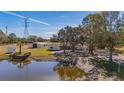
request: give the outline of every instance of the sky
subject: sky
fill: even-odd
[[[31,18],[37,20],[34,22],[30,20],[28,20],[29,24],[28,29],[29,35],[34,35],[39,36],[43,38],[48,39],[54,34],[58,34],[57,33],[59,30],[60,29],[68,25],[68,26],[72,26],[74,27],[79,25],[80,23],[81,25],[82,20],[85,16],[89,14],[94,13],[92,10],[92,12],[90,11],[9,11],[9,14],[8,12],[4,12],[0,11],[0,28],[4,33],[5,31],[5,27],[8,26],[8,34],[13,33],[15,33],[17,36],[22,37],[24,36],[24,18],[22,18],[16,15],[19,15]],[[40,21],[41,22],[36,22],[36,21]]]

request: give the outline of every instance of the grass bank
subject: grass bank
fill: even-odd
[[[36,60],[49,60],[47,61],[51,60],[54,60],[56,58],[53,56],[54,52],[50,51],[46,48],[37,48],[35,49],[23,49],[23,53],[30,52],[31,52],[31,58],[35,59]]]

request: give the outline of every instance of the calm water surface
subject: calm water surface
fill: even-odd
[[[41,62],[33,61],[24,63],[14,62],[10,62],[6,60],[4,60],[0,62],[0,78],[1,82],[2,80],[9,81],[7,80],[11,81],[9,80],[16,81],[31,81],[29,80],[38,81],[50,81],[67,80],[76,80],[77,78],[81,78],[84,74],[84,72],[76,67],[68,66],[66,65],[65,67],[64,65],[59,63],[60,62],[50,61],[39,61]]]

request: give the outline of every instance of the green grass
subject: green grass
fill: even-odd
[[[10,54],[5,53],[0,55],[0,60],[3,60],[8,58]]]
[[[54,52],[53,51],[49,51],[47,48],[43,48],[29,49],[23,48],[22,50],[22,54],[29,52],[31,52],[31,57],[36,60],[50,60],[51,59],[52,61],[52,57],[53,58],[55,57],[50,55],[53,55]],[[8,58],[10,54],[5,53],[0,55],[0,60],[7,59]]]
[[[31,52],[31,56],[48,56],[52,54],[53,54],[53,52],[48,50],[47,48],[37,48],[35,49],[29,49],[23,50],[23,53],[27,52]]]
[[[52,57],[51,54],[53,54],[53,51],[50,51],[46,48],[37,48],[33,49],[35,48],[30,49],[26,46],[22,46],[22,54],[26,53],[27,52],[31,52],[31,57],[35,57],[36,59],[36,57],[40,59],[42,59],[46,57],[47,60],[47,57]],[[2,60],[3,59],[7,59],[9,56],[10,55],[6,53],[7,46],[8,47],[13,47],[13,45],[6,45],[8,46],[4,45],[2,46],[0,46],[0,59]],[[18,48],[20,47],[16,46],[16,52],[19,52],[19,49]]]

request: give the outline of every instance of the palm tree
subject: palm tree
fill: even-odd
[[[20,39],[17,43],[17,44],[19,47],[19,54],[22,54],[22,47],[23,43]]]

